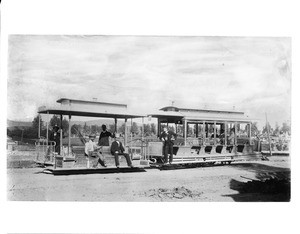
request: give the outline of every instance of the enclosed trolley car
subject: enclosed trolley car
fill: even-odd
[[[231,110],[188,109],[186,108],[179,108],[172,106],[161,108],[159,112],[152,114],[149,116],[157,118],[158,133],[160,133],[163,127],[171,128],[178,136],[173,147],[174,156],[172,164],[212,164],[219,162],[223,164],[248,158],[256,158],[261,156],[254,145],[251,134],[251,120],[242,112]],[[148,142],[147,157],[154,164],[161,164],[163,161],[162,150],[163,142]],[[229,138],[230,131],[233,135],[231,142]]]
[[[138,114],[134,113],[128,109],[126,104],[121,104],[78,100],[62,98],[57,101],[61,105],[54,107],[40,107],[38,111],[39,115],[48,114],[52,114],[59,115],[62,123],[63,116],[68,116],[69,122],[69,137],[63,141],[62,126],[60,129],[61,133],[60,148],[60,155],[54,152],[55,142],[48,142],[49,126],[49,117],[46,122],[47,126],[47,135],[45,139],[37,142],[37,146],[38,154],[36,162],[40,164],[53,166],[53,170],[71,169],[76,170],[88,169],[93,170],[90,166],[89,159],[84,156],[84,145],[72,145],[70,136],[72,116],[78,116],[104,118],[113,118],[115,123],[115,128],[117,131],[117,122],[120,118],[125,124],[125,131],[123,141],[126,150],[130,155],[136,167],[147,167],[149,166],[160,167],[164,166],[163,161],[163,143],[159,140],[159,136],[164,126],[168,127],[173,130],[178,135],[173,148],[174,155],[172,165],[190,165],[222,163],[222,164],[247,158],[256,158],[262,156],[254,146],[251,135],[251,121],[243,112],[223,110],[193,109],[179,108],[172,106],[165,107],[154,113],[146,115]],[[146,117],[157,119],[157,138],[148,138],[144,137],[143,130],[140,138],[133,138],[129,129],[132,124],[132,119],[137,118],[141,118],[143,124]],[[102,152],[110,167],[114,167],[113,157],[110,153],[110,148],[103,146]],[[233,129],[235,133],[233,141],[229,141],[229,134]],[[108,170],[103,167],[98,170]]]

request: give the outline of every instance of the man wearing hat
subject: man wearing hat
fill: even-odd
[[[50,142],[51,141],[54,141],[56,143],[54,151],[60,155],[60,134],[58,125],[54,125],[56,126],[53,126],[53,130],[49,137]]]
[[[115,163],[117,168],[119,168],[119,155],[123,155],[126,158],[127,164],[129,167],[133,167],[131,160],[129,156],[129,154],[125,153],[125,150],[122,144],[122,143],[116,138],[120,136],[118,134],[114,134],[114,142],[112,142],[111,147],[111,154],[114,155],[115,159]]]
[[[88,157],[98,157],[97,164],[93,166],[96,168],[99,162],[103,167],[106,167],[106,164],[105,164],[103,155],[99,151],[101,147],[97,146],[96,141],[95,143],[95,138],[96,138],[95,134],[90,134],[89,136],[89,140],[85,145],[85,155]]]
[[[164,127],[163,131],[160,136],[160,140],[163,142],[163,146],[164,162],[166,164],[167,164],[169,160],[170,165],[171,164],[173,160],[173,149],[174,141],[176,140],[177,136],[173,131],[167,129],[169,128],[165,127]],[[169,159],[168,161],[168,154],[170,154]]]

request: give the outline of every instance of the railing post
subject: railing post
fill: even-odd
[[[57,154],[54,149],[54,154],[53,152],[54,158],[54,169],[56,169],[56,159],[57,161],[56,156]],[[55,141],[54,144],[53,148],[54,147],[55,150],[56,143]]]
[[[54,169],[56,169],[56,154],[54,152]]]
[[[237,122],[234,122],[235,131],[234,138],[235,136],[234,140],[236,151],[235,149],[236,152],[234,153],[237,153]]]
[[[69,115],[69,126],[68,141],[68,156],[70,156],[70,152],[71,142],[71,115]]]
[[[187,144],[187,121],[188,120],[184,119],[184,146],[188,145]]]
[[[40,148],[39,150],[40,146],[39,148],[40,141],[39,139],[39,141],[35,143],[36,151],[36,161],[40,160],[39,159],[39,152]]]

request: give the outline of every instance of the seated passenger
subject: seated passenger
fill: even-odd
[[[116,138],[120,136],[116,134],[114,134],[114,140],[111,145],[111,154],[114,155],[115,159],[115,163],[117,168],[119,168],[119,155],[123,155],[126,159],[127,164],[129,167],[133,167],[131,160],[129,156],[129,154],[125,153],[125,150],[122,144],[122,143]]]
[[[112,135],[109,131],[106,130],[106,125],[103,124],[102,127],[102,133],[101,131],[98,143],[99,146],[109,146],[109,137],[113,137],[113,133]]]
[[[222,144],[222,146],[225,142],[225,133],[224,129],[221,129],[219,138],[220,140],[220,144]]]
[[[104,158],[101,152],[100,151],[101,147],[97,146],[97,145],[94,141],[96,136],[94,134],[90,134],[92,135],[89,135],[89,140],[85,145],[85,156],[90,157],[98,157],[97,164],[92,166],[97,167],[99,162],[103,167],[107,167],[107,166],[104,161]]]
[[[211,138],[214,138],[214,133],[212,133]],[[216,132],[216,138],[220,137],[219,136]]]

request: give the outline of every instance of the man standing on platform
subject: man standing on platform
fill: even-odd
[[[113,139],[113,134],[110,132],[106,130],[106,125],[103,124],[102,127],[102,133],[101,131],[98,143],[99,146],[109,146],[109,137],[112,137]]]
[[[168,162],[171,164],[173,160],[173,149],[174,141],[176,140],[177,136],[174,132],[169,130],[165,127],[164,127],[163,131],[160,136],[160,140],[163,142],[163,146],[164,162],[166,165]],[[168,159],[168,154],[170,154],[169,160]]]
[[[56,126],[53,126],[53,130],[50,135],[49,138],[49,140],[55,142],[55,147],[54,151],[59,155],[60,155],[60,134],[58,125],[54,125]]]

